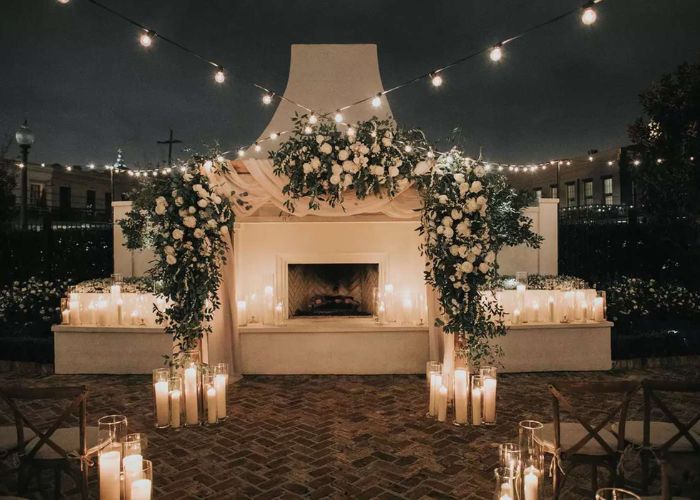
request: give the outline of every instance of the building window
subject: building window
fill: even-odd
[[[93,190],[87,190],[86,195],[86,205],[85,207],[88,212],[90,212],[94,213],[96,206],[96,192]]]
[[[542,188],[535,188],[534,191],[535,196],[537,200],[538,200],[542,198]]]
[[[572,207],[576,206],[576,182],[570,182],[566,184],[566,198],[568,207]]]
[[[29,187],[29,202],[31,206],[38,207],[45,205],[44,188],[44,184],[36,184],[32,183]]]
[[[557,199],[559,196],[558,190],[558,186],[556,184],[550,186],[550,192],[551,198],[553,198]]]
[[[59,189],[59,208],[62,210],[71,210],[71,188],[67,186],[61,186]]]
[[[592,205],[594,200],[593,199],[593,179],[584,180],[584,186],[583,184],[584,192],[584,205]]]
[[[105,195],[105,212],[109,214],[112,208],[112,196],[110,192],[106,192]]]
[[[613,205],[614,201],[613,200],[613,177],[604,177],[603,180],[603,197],[605,205]]]

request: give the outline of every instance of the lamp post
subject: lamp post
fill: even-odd
[[[20,218],[21,228],[26,230],[28,225],[27,221],[28,189],[28,167],[29,169],[28,158],[29,150],[34,142],[35,138],[34,134],[27,124],[26,118],[24,124],[16,131],[15,138],[21,151],[23,167],[21,170],[21,197]]]

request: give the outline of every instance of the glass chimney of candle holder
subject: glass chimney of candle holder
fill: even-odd
[[[507,442],[509,443],[503,443],[499,445],[499,466],[511,469],[512,470],[521,470],[521,449],[519,445],[515,443]]]
[[[527,288],[528,284],[528,273],[524,271],[517,271],[515,275],[515,279],[517,283],[523,285]]]
[[[114,285],[121,285],[123,282],[123,278],[122,274],[118,273],[114,273],[112,274],[111,275],[111,284]]]
[[[200,418],[204,418],[203,412],[202,389],[202,372],[199,354],[198,350],[188,350],[183,355],[182,366],[182,370],[184,401],[185,425],[190,426],[199,425]]]
[[[209,426],[218,423],[217,392],[215,385],[215,375],[211,369],[205,369],[202,374],[202,387],[204,408],[202,420],[206,422]]]
[[[169,390],[170,368],[158,368],[153,370],[153,391],[154,413],[155,426],[158,428],[165,428],[169,426],[170,417],[169,412]]]
[[[604,488],[597,490],[595,500],[641,500],[641,497],[632,492],[624,489],[618,488]]]
[[[521,451],[522,464],[523,500],[538,500],[543,497],[544,481],[544,455],[539,438],[539,434],[543,428],[543,424],[534,420],[524,420],[519,423],[519,443]]]
[[[426,362],[426,384],[429,388],[430,384],[430,374],[433,372],[441,372],[442,370],[442,366],[440,362],[436,361],[430,361]]]
[[[61,323],[65,325],[70,324],[70,318],[69,299],[66,297],[62,297],[60,300]]]
[[[497,368],[492,366],[480,368],[480,373],[482,380],[482,407],[483,423],[486,425],[494,425],[496,422],[496,401],[497,379]]]
[[[472,425],[477,426],[481,425],[483,421],[482,415],[483,391],[483,380],[481,375],[473,375],[471,378],[471,386],[470,403],[472,419],[471,421]]]
[[[228,364],[226,363],[219,363],[213,366],[214,378],[214,384],[217,394],[217,407],[218,419],[221,420],[227,418],[227,391],[229,375]]]
[[[134,477],[132,481],[130,481],[128,493],[125,486],[125,496],[127,500],[151,500],[153,493],[153,469],[152,462],[145,459],[141,461],[137,477]]]
[[[512,469],[509,467],[499,467],[494,470],[495,481],[494,500],[520,500],[521,496],[519,493],[518,485],[520,480],[520,470]]]
[[[129,433],[124,438],[122,442],[122,452],[124,458],[130,455],[143,455],[147,445],[147,436],[143,433]]]
[[[170,428],[178,429],[182,426],[183,400],[184,402],[182,383],[182,378],[178,375],[169,377],[169,394]]]
[[[107,415],[98,419],[98,443],[106,447],[117,446],[121,451],[121,444],[127,434],[127,417],[123,415]]]
[[[437,416],[437,411],[439,392],[440,389],[443,384],[442,377],[442,372],[443,368],[442,363],[436,362],[431,362],[428,375],[429,395],[429,408],[426,416]]]

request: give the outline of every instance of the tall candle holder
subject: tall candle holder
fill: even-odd
[[[509,467],[499,467],[494,470],[495,481],[494,500],[520,500],[520,494],[517,486],[520,478],[520,471]]]
[[[523,500],[538,500],[542,498],[544,487],[544,453],[538,436],[543,428],[543,423],[533,420],[524,420],[519,423],[519,445],[521,450],[522,464]]]
[[[508,442],[499,444],[499,463],[500,467],[508,468],[515,471],[521,469],[522,459],[522,454],[520,446],[515,443]]]
[[[181,427],[183,419],[183,402],[184,398],[183,395],[182,378],[179,376],[173,376],[169,378],[169,394],[170,428],[178,429]]]
[[[185,416],[185,426],[192,426],[199,425],[203,410],[202,393],[202,385],[200,355],[199,350],[189,350],[184,353],[182,364]]]
[[[66,297],[62,297],[60,300],[61,322],[61,324],[66,325],[70,324],[70,314],[69,299]]]
[[[127,434],[127,417],[123,415],[108,415],[98,419],[98,444],[99,496],[100,500],[119,500],[121,493],[121,480],[120,476],[122,452],[122,444]]]
[[[217,390],[215,384],[214,374],[211,369],[207,369],[202,372],[202,388],[204,408],[202,420],[206,422],[207,425],[213,425],[218,423]]]
[[[482,383],[483,387],[482,391],[483,395],[483,423],[486,425],[495,425],[496,421],[497,372],[497,368],[492,366],[480,368],[480,374],[482,378]]]
[[[630,491],[620,488],[601,488],[603,489],[598,489],[595,496],[595,500],[641,500],[641,497]]]
[[[430,374],[429,399],[429,406],[427,415],[431,417],[437,416],[438,408],[439,391],[442,385],[442,364],[438,362],[434,362],[431,369]]]
[[[227,391],[229,375],[228,364],[226,363],[219,363],[213,366],[214,380],[214,384],[217,394],[217,411],[218,419],[222,420],[227,418]]]
[[[468,411],[469,389],[469,374],[466,368],[458,368],[454,370],[454,407],[455,413],[454,424],[459,426],[468,424]]]
[[[122,462],[123,474],[124,496],[125,500],[132,500],[132,486],[134,482],[142,479],[143,465],[143,452],[146,447],[146,438],[145,434],[139,433],[133,433],[126,436],[122,444],[123,454]]]
[[[483,379],[481,375],[473,375],[471,383],[471,403],[472,425],[477,426],[482,425],[483,417],[482,419],[483,393]]]
[[[153,467],[151,461],[143,459],[140,465],[141,465],[138,477],[131,481],[128,496],[128,500],[151,500],[153,495]]]
[[[153,370],[153,385],[154,420],[156,428],[165,428],[169,426],[170,419],[169,410],[169,391],[170,369],[166,368],[158,368]]]

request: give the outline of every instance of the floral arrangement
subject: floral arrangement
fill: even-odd
[[[48,325],[60,321],[60,302],[70,284],[70,280],[59,280],[53,281],[43,280],[32,277],[22,282],[16,281],[0,288],[0,323],[10,327],[18,327],[27,326],[33,323],[44,323]]]
[[[338,130],[337,124],[330,120],[322,120],[312,128],[309,124],[307,115],[293,117],[294,127],[291,138],[283,143],[278,150],[269,153],[274,165],[274,175],[287,177],[289,181],[282,193],[289,196],[284,205],[292,213],[299,198],[309,198],[309,209],[319,209],[321,201],[333,206],[342,205],[345,192],[351,188],[360,200],[369,195],[393,197],[408,187],[413,178],[427,173],[428,163],[421,161],[428,149],[423,133],[417,130],[404,131],[396,128],[390,120],[372,119],[349,127],[344,133]]]
[[[430,259],[425,274],[425,280],[439,292],[439,302],[445,318],[438,321],[445,332],[456,335],[456,353],[476,363],[493,357],[494,351],[488,340],[506,333],[501,305],[480,292],[488,285],[495,268],[495,252],[496,240],[489,227],[491,208],[489,186],[490,179],[483,165],[462,156],[457,150],[438,156],[436,165],[422,191],[423,209],[419,231],[425,238],[420,251]]]
[[[151,177],[136,195],[132,209],[120,223],[125,235],[128,248],[142,248],[146,243],[156,251],[156,259],[148,275],[159,284],[159,293],[168,300],[164,310],[155,309],[158,322],[164,324],[166,332],[172,336],[180,353],[197,347],[200,338],[211,331],[210,323],[214,312],[220,305],[218,295],[222,266],[225,262],[225,254],[229,244],[234,218],[231,203],[248,206],[242,198],[246,195],[225,190],[224,185],[211,183],[209,173],[226,173],[227,167],[226,160],[216,150],[207,155],[196,155],[179,167],[180,175]]]
[[[646,317],[658,317],[673,316],[677,318],[700,318],[700,293],[689,290],[683,286],[674,284],[665,284],[652,279],[624,277],[601,287],[606,290],[606,296],[608,315],[614,322],[624,322]]]
[[[562,275],[528,275],[528,279],[527,288],[534,290],[565,290],[590,288],[588,283],[583,279],[574,276]],[[501,275],[492,280],[491,285],[494,289],[514,290],[518,283],[514,276]]]
[[[120,288],[123,293],[152,293],[156,292],[156,283],[150,276],[143,277],[124,277]],[[83,293],[110,293],[110,286],[113,284],[111,278],[96,279],[83,281],[70,288],[72,292]]]

